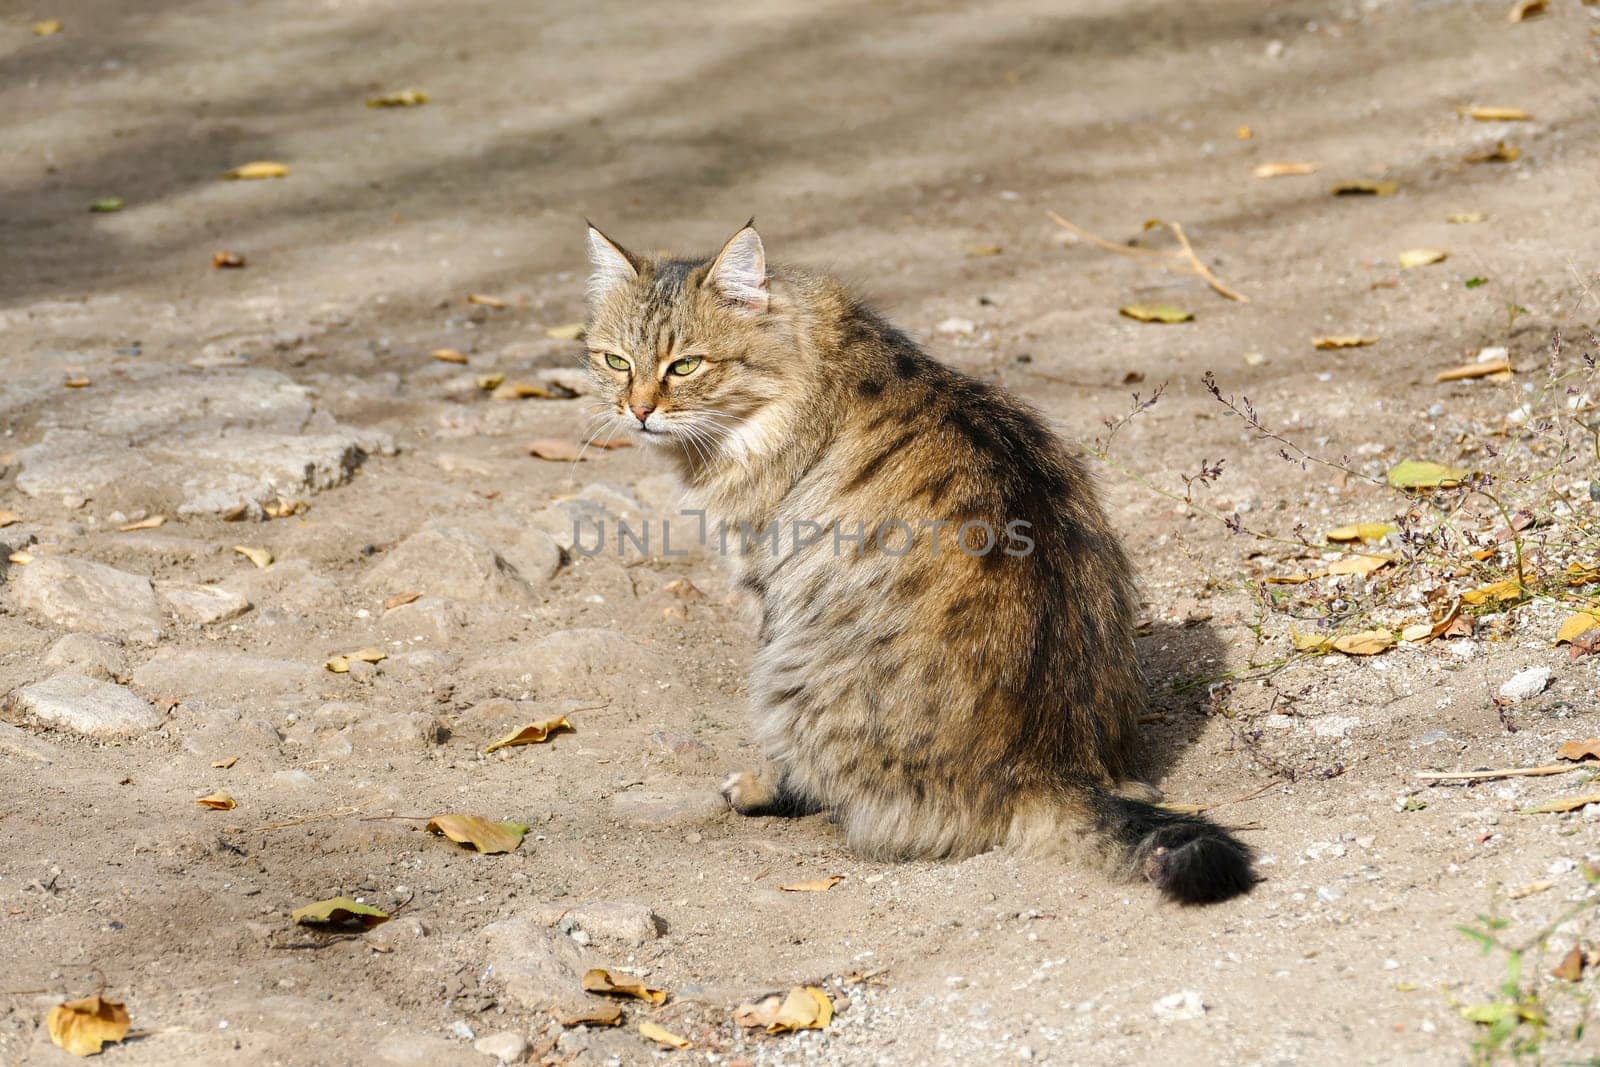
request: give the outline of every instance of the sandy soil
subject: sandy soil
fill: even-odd
[[[1464,567],[1266,587],[1260,580],[1326,566],[1295,534],[1401,514],[1413,502],[1362,479],[1410,456],[1553,477],[1515,485],[1516,505],[1594,521],[1592,457],[1551,458],[1506,419],[1549,376],[1551,331],[1568,337],[1556,371],[1572,371],[1600,312],[1599,8],[1552,0],[1544,17],[1510,25],[1504,2],[1311,2],[697,5],[59,0],[0,20],[0,104],[9,118],[0,170],[0,509],[9,510],[0,611],[0,941],[0,1062],[66,1063],[42,1025],[51,1004],[98,990],[126,1002],[140,1037],[105,1052],[116,1064],[493,1064],[474,1040],[520,1034],[531,1063],[1465,1063],[1486,1033],[1457,1009],[1493,1000],[1505,966],[1455,929],[1494,909],[1524,938],[1589,895],[1581,864],[1600,862],[1592,819],[1518,812],[1583,790],[1584,773],[1428,789],[1418,771],[1551,763],[1558,743],[1595,735],[1600,662],[1550,645],[1562,608],[1547,596],[1480,618],[1477,633],[1363,657],[1293,655],[1288,635],[1333,612],[1397,627],[1427,616],[1422,590],[1480,584]],[[848,855],[826,818],[742,821],[721,810],[716,781],[751,760],[741,701],[751,632],[714,554],[558,552],[571,511],[658,522],[671,515],[670,486],[640,449],[589,454],[580,466],[529,457],[530,439],[582,440],[584,399],[493,399],[478,375],[530,381],[570,365],[579,346],[546,333],[581,317],[583,216],[637,246],[712,247],[754,212],[774,257],[838,269],[949,363],[1014,388],[1084,442],[1163,381],[1164,397],[1117,432],[1103,476],[1109,505],[1142,572],[1153,764],[1169,798],[1221,808],[1259,850],[1265,881],[1247,899],[1182,911],[1094,872],[993,854],[956,864],[877,865]],[[610,1030],[560,1026],[585,964],[644,974],[672,998]],[[156,716],[118,737],[85,737],[39,713],[60,674],[91,676]],[[1225,301],[1197,278],[1066,237],[1047,209],[1114,241],[1170,247],[1144,220],[1179,219],[1207,262],[1250,302]],[[739,1003],[808,982],[841,1000],[827,1031],[767,1037],[732,1025]],[[454,810],[532,824],[519,852],[481,857],[425,834],[411,818]],[[293,907],[342,892],[398,912],[362,937],[325,936],[289,923]],[[1594,972],[1574,987],[1545,980],[1551,1059],[1597,1055],[1569,1034]],[[1204,371],[1298,445],[1352,470],[1292,462],[1205,391]],[[480,754],[503,731],[566,710],[577,728],[549,744]],[[1433,382],[1489,345],[1508,348],[1513,381]],[[1533,975],[1597,930],[1590,911],[1529,957]],[[1197,320],[1165,327],[1118,317],[1121,304],[1180,303]],[[1534,665],[1554,670],[1541,696],[1497,705],[1499,686]],[[254,159],[286,163],[288,178],[227,183],[219,174]],[[1478,123],[1456,112],[1467,104],[1526,107],[1531,121]],[[1223,477],[1176,501],[1124,473],[1183,496],[1183,477],[1220,456]],[[661,1051],[636,1031],[646,1018],[687,1037],[693,1051]],[[334,675],[323,660],[368,645],[389,658]],[[424,107],[369,110],[367,96],[416,86]],[[1348,180],[1395,180],[1393,197],[1331,197]],[[1256,179],[1255,165],[1314,160],[1314,176]],[[1502,139],[1522,149],[1510,164],[1463,161]],[[1313,336],[1377,336],[1370,347],[1318,352]],[[1399,252],[1446,248],[1446,262],[1401,271]],[[220,788],[239,801],[234,811],[203,811],[192,798]],[[1502,520],[1476,500],[1461,519],[1488,532]],[[276,562],[258,571],[233,545],[269,548]],[[777,887],[842,874],[823,894]],[[1280,540],[1231,533],[1213,511]],[[243,254],[244,269],[213,269],[220,250]]]

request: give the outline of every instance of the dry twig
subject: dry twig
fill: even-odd
[[[1171,261],[1175,258],[1179,263],[1173,265],[1201,277],[1212,289],[1225,298],[1239,302],[1249,302],[1247,297],[1222,282],[1198,257],[1180,223],[1174,222],[1161,223],[1171,230],[1181,246],[1179,251],[1145,249],[1111,242],[1079,227],[1054,211],[1047,211],[1047,215],[1059,226],[1105,250],[1130,257]]]

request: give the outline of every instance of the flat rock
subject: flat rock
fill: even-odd
[[[618,632],[605,629],[574,629],[554,632],[528,645],[477,664],[475,674],[507,684],[516,682],[536,688],[541,696],[608,700],[633,703],[653,699],[674,682],[675,674],[662,656],[645,645]]]
[[[622,822],[641,827],[664,827],[696,824],[719,818],[728,811],[727,803],[718,791],[709,787],[676,786],[658,788],[636,787],[617,794],[610,801],[613,813]]]
[[[593,936],[638,946],[658,938],[664,929],[663,921],[646,905],[625,902],[597,901],[574,906],[557,902],[542,903],[530,910],[530,914],[548,926],[557,927],[566,932],[573,926]]]
[[[593,963],[574,941],[528,915],[520,915],[490,923],[481,930],[488,944],[488,962],[508,997],[525,1011],[537,1013],[574,1010],[587,1002],[589,997],[581,990],[580,977]]]
[[[147,693],[184,701],[199,700],[211,703],[246,702],[255,706],[291,701],[314,694],[328,675],[320,666],[217,649],[180,650],[164,649],[132,672],[130,683]]]
[[[124,687],[77,674],[63,673],[16,690],[11,697],[13,707],[41,722],[71,730],[90,737],[108,737],[135,734],[161,726],[162,717],[149,703]]]
[[[261,518],[264,505],[284,496],[302,496],[345,482],[368,454],[393,452],[393,441],[384,434],[344,427],[313,406],[309,391],[276,371],[260,368],[215,368],[199,372],[153,366],[114,389],[88,390],[42,415],[43,440],[21,452],[17,486],[24,494],[112,498],[120,505],[175,507],[179,514]]]
[[[1543,692],[1553,679],[1553,669],[1543,666],[1537,666],[1525,669],[1512,676],[1499,690],[1499,696],[1517,702],[1529,700]]]
[[[424,596],[412,602],[398,606],[385,612],[380,619],[380,625],[384,633],[391,638],[409,642],[419,640],[432,645],[446,645],[458,634],[466,621],[464,613],[452,602],[436,596]]]
[[[105,681],[116,681],[126,675],[126,661],[120,644],[113,639],[88,634],[76,633],[63,636],[54,643],[45,654],[43,664],[54,671],[74,673]]]
[[[362,584],[384,596],[416,591],[449,600],[485,604],[529,604],[536,598],[528,581],[483,538],[468,530],[445,526],[426,528],[398,543],[368,574]]]
[[[513,1031],[500,1031],[477,1039],[472,1046],[475,1050],[486,1055],[494,1056],[499,1064],[513,1064],[521,1061],[526,1053],[528,1045],[526,1038],[522,1035]]]
[[[163,619],[150,579],[87,560],[64,557],[44,557],[18,569],[10,586],[19,605],[57,625],[85,632],[115,634],[139,642],[152,643],[161,637]]]
[[[246,613],[253,606],[246,597],[219,586],[186,584],[163,584],[159,589],[160,594],[180,618],[195,624],[207,625],[236,618]]]

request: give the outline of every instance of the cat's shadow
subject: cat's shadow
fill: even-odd
[[[1171,790],[1164,783],[1189,747],[1199,741],[1211,712],[1211,686],[1228,668],[1226,649],[1210,621],[1180,622],[1157,621],[1140,630],[1135,646],[1147,687],[1147,707],[1141,718],[1142,749],[1139,763],[1143,779],[1170,794]]]

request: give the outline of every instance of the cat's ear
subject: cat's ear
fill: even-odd
[[[754,227],[753,219],[728,240],[713,262],[704,282],[737,307],[751,314],[761,314],[768,310],[770,294],[763,243]]]
[[[591,224],[587,225],[587,242],[592,268],[587,287],[587,295],[591,304],[597,303],[619,286],[635,280],[639,274],[637,262],[633,256]]]

